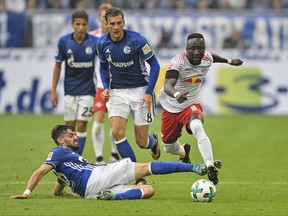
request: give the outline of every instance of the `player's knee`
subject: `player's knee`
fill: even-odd
[[[125,137],[125,133],[124,130],[117,129],[119,130],[112,129],[112,135],[116,141],[124,138]]]
[[[153,187],[150,185],[142,185],[142,188],[141,188],[144,194],[142,198],[145,199],[152,198],[150,197],[154,196],[155,192]]]

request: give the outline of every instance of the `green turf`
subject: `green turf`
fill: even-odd
[[[190,188],[193,182],[201,178],[193,173],[180,173],[163,176],[151,176],[146,178],[153,186],[156,192],[154,197],[148,200],[118,201],[101,201],[67,197],[54,197],[51,192],[55,181],[55,176],[51,172],[43,178],[28,200],[9,200],[9,196],[15,194],[24,192],[27,180],[34,170],[38,168],[45,159],[50,149],[55,146],[50,137],[50,130],[56,124],[63,123],[63,116],[51,115],[0,115],[0,142],[1,146],[0,157],[1,162],[0,171],[0,186],[1,190],[0,203],[0,215],[113,215],[143,215],[147,216],[154,215],[183,215],[204,216],[211,215],[215,216],[252,215],[279,215],[288,215],[288,174],[287,170],[288,159],[287,155],[288,151],[288,116],[265,116],[259,115],[225,116],[206,116],[205,123],[206,131],[212,142],[215,159],[223,160],[223,166],[219,173],[220,183],[216,186],[217,194],[215,200],[211,203],[195,203],[190,196]],[[127,136],[137,155],[138,161],[147,162],[152,160],[148,150],[141,150],[135,145],[131,120],[129,120],[128,132]],[[193,162],[200,162],[201,158],[194,138],[189,136],[183,130],[182,142],[189,142],[192,146],[191,157]],[[83,156],[91,162],[95,161],[90,132],[91,123],[86,146]],[[157,116],[151,128],[151,132],[156,131],[160,138],[160,116]],[[162,154],[161,160],[178,160],[176,156]],[[109,157],[110,142],[105,145],[105,158]]]

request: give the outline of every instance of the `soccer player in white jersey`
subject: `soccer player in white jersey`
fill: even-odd
[[[23,194],[13,195],[9,199],[27,199],[43,177],[52,170],[57,177],[57,182],[53,190],[54,195],[59,196],[77,195],[84,198],[89,198],[109,200],[136,199],[146,199],[154,196],[154,190],[152,186],[148,185],[129,185],[133,180],[154,174],[157,175],[174,173],[179,172],[193,172],[201,176],[206,174],[207,170],[205,164],[188,164],[180,162],[162,162],[140,163],[132,162],[130,158],[127,158],[105,164],[91,164],[80,155],[74,152],[79,148],[78,139],[72,127],[65,125],[56,125],[51,132],[52,137],[57,146],[49,152],[47,159],[44,162],[31,176],[27,183],[26,189]],[[74,193],[64,190],[64,186],[68,186]]]
[[[201,106],[199,96],[202,83],[210,68],[213,62],[227,63],[231,65],[238,66],[242,65],[243,61],[239,59],[227,59],[205,51],[205,43],[203,35],[199,33],[194,33],[189,35],[187,39],[186,49],[187,50],[176,55],[170,62],[166,74],[164,86],[159,93],[159,101],[163,108],[162,113],[162,124],[161,126],[162,142],[164,146],[164,151],[176,155],[180,155],[180,160],[186,163],[190,163],[189,153],[190,151],[190,145],[187,143],[181,146],[178,139],[181,135],[182,128],[185,126],[188,133],[194,135],[197,140],[199,150],[205,163],[208,168],[208,178],[216,185],[218,182],[218,170],[221,166],[221,161],[214,162],[211,142],[205,132],[203,125],[204,120],[202,107]]]
[[[71,126],[76,127],[77,135],[79,138],[79,143],[80,147],[78,153],[81,155],[84,149],[86,138],[87,121],[91,120],[95,93],[95,86],[93,80],[95,65],[95,60],[97,52],[96,49],[96,45],[98,38],[87,33],[88,27],[88,14],[83,10],[77,10],[72,15],[72,20],[71,24],[74,31],[61,37],[59,40],[55,58],[56,60],[53,72],[53,77],[51,95],[51,100],[53,107],[57,107],[58,103],[57,88],[61,72],[61,66],[62,62],[65,62],[64,91],[64,119],[66,124]]]
[[[105,135],[104,130],[104,125],[105,115],[107,111],[106,104],[101,98],[101,94],[103,90],[103,85],[100,77],[99,68],[99,62],[97,57],[96,68],[95,72],[97,79],[97,85],[96,98],[95,96],[93,111],[94,119],[92,127],[92,137],[93,145],[96,157],[96,162],[101,163],[99,162],[104,162],[103,154],[104,140]],[[100,27],[90,32],[89,33],[97,37],[99,37],[106,33],[107,31],[105,24],[105,11],[113,6],[109,3],[104,3],[99,6],[98,11],[98,19],[100,23]],[[112,134],[111,128],[109,133],[111,144],[111,153],[110,160],[115,160],[119,159],[118,152]]]
[[[146,39],[139,33],[127,30],[124,30],[125,22],[123,12],[117,7],[106,10],[105,16],[106,26],[108,33],[99,38],[97,48],[100,61],[100,75],[103,83],[104,89],[101,95],[103,99],[107,102],[108,115],[112,130],[112,132],[118,151],[122,158],[129,157],[134,162],[136,162],[136,157],[126,137],[125,133],[128,119],[131,113],[134,120],[134,127],[136,143],[141,148],[151,149],[153,159],[157,160],[160,156],[160,150],[156,134],[148,134],[149,126],[153,120],[155,112],[155,96],[153,91],[159,75],[160,66]],[[150,66],[149,76],[145,63],[146,61]]]

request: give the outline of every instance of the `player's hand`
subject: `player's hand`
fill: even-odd
[[[58,105],[58,98],[57,93],[55,93],[51,92],[51,100],[52,106],[56,108]]]
[[[143,104],[145,104],[147,108],[148,113],[150,113],[151,109],[152,99],[152,95],[148,94],[144,94],[143,99]]]
[[[109,89],[107,89],[103,90],[103,92],[101,94],[102,101],[103,99],[105,102],[109,101],[110,96],[110,92]]]
[[[243,61],[240,59],[232,59],[231,61],[231,65],[237,66],[241,66],[242,65],[244,61]]]
[[[20,195],[16,195],[10,196],[10,199],[28,199],[29,196],[26,194],[18,194]]]
[[[186,91],[181,93],[176,96],[176,100],[180,103],[182,103],[186,100],[187,100],[186,94],[187,95],[189,91],[187,89]]]

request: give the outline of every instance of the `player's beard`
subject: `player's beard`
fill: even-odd
[[[80,147],[78,143],[77,143],[72,146],[69,147],[74,151],[77,151]]]

